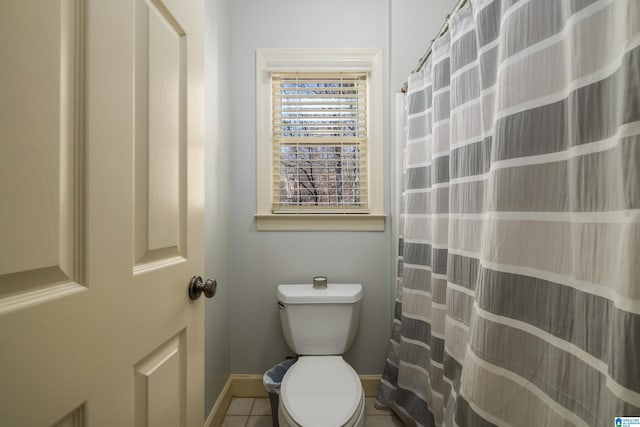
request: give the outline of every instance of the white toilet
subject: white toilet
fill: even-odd
[[[310,285],[278,285],[278,294],[281,321],[285,338],[290,348],[299,355],[299,359],[285,374],[281,387],[278,419],[281,427],[360,427],[364,425],[365,411],[365,401],[360,379],[352,367],[343,360],[342,355],[352,344],[358,326],[362,288],[361,284],[329,284],[323,289],[317,289]]]

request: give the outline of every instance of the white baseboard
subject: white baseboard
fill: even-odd
[[[377,375],[359,375],[362,385],[364,391],[365,397],[376,397],[378,392],[378,388],[381,380],[381,375],[375,374]]]
[[[231,389],[233,381],[233,375],[230,375],[219,395],[209,415],[205,421],[205,427],[217,427],[221,426],[226,413],[230,404],[232,396]]]
[[[257,375],[231,374],[226,382],[205,422],[205,427],[217,427],[221,426],[232,397],[253,397],[257,398],[269,396],[263,384],[263,375]],[[360,375],[365,397],[376,397],[378,386],[381,379],[381,375]]]

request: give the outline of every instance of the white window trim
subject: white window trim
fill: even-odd
[[[257,211],[255,215],[259,231],[290,231],[297,230],[330,231],[383,231],[386,216],[384,212],[383,159],[383,102],[382,49],[257,49],[256,54],[256,74],[257,188]],[[369,120],[368,158],[369,214],[272,214],[272,181],[271,72],[340,71],[368,72],[368,108]]]

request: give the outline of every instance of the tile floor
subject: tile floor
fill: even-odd
[[[270,404],[268,398],[239,398],[233,397],[228,409],[222,425],[224,427],[272,427]],[[399,427],[404,425],[396,416],[389,412],[376,409],[374,406],[374,398],[366,398],[366,410],[365,427]]]

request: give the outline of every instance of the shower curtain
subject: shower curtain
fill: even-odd
[[[640,0],[478,0],[468,3],[450,18],[449,30],[432,44],[432,53],[422,72],[409,76],[405,105],[404,167],[396,178],[404,181],[398,241],[397,296],[390,349],[377,399],[378,405],[390,407],[410,426],[615,426],[615,416],[640,416]]]

